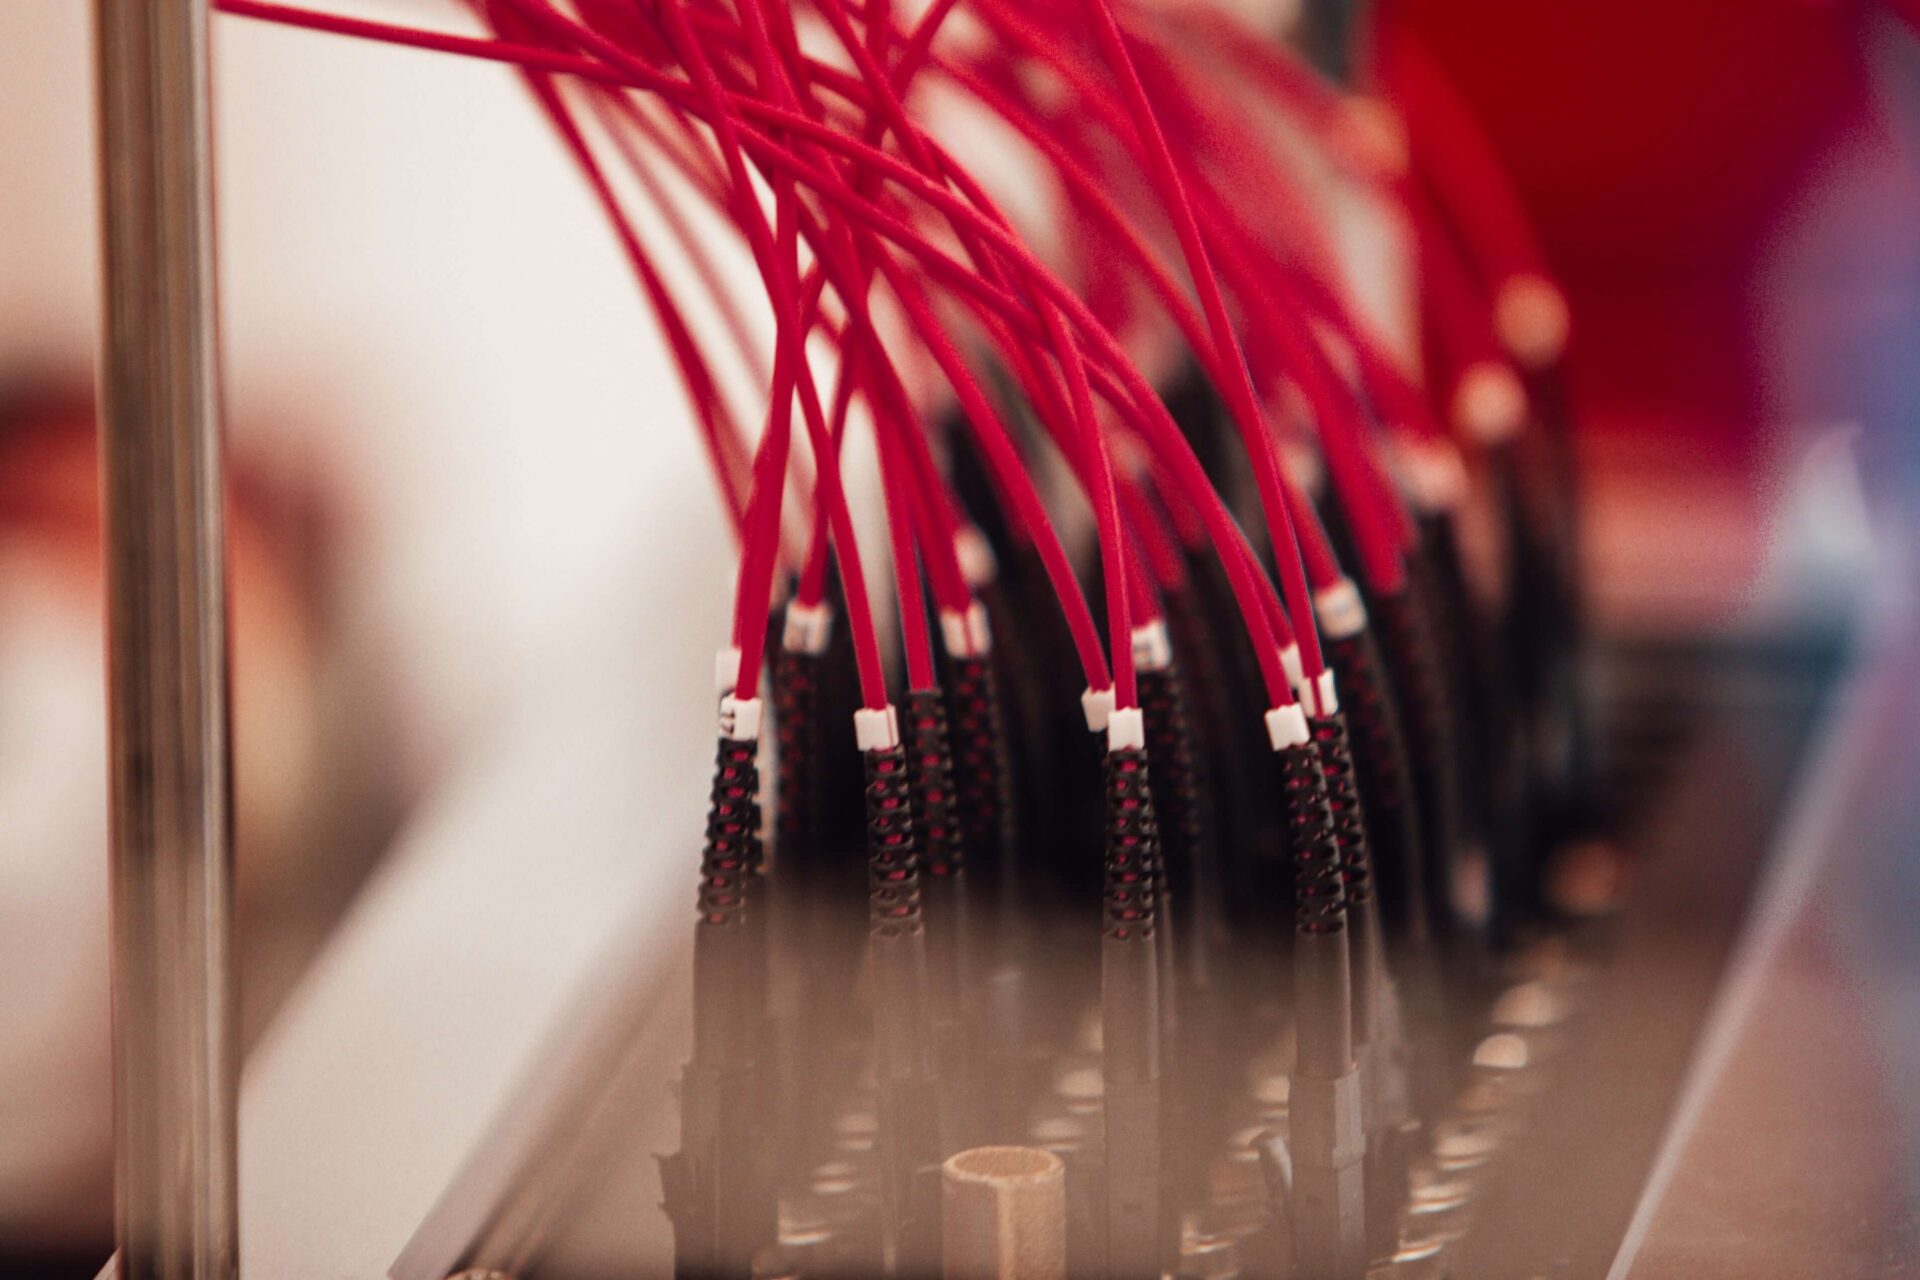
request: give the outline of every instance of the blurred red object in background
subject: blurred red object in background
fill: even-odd
[[[1531,213],[1550,265],[1567,293],[1576,327],[1568,371],[1583,468],[1590,553],[1605,597],[1609,573],[1659,574],[1731,592],[1715,608],[1733,607],[1765,555],[1783,470],[1806,444],[1803,427],[1853,422],[1898,432],[1915,397],[1909,373],[1920,273],[1920,186],[1900,121],[1879,93],[1886,47],[1915,39],[1879,5],[1848,0],[1654,0],[1559,0],[1551,5],[1492,0],[1381,0],[1376,19],[1386,31],[1416,39],[1442,67],[1477,118]]]

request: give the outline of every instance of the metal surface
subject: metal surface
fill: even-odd
[[[1828,691],[1839,652],[1826,643],[1656,647],[1615,658],[1616,705],[1637,727],[1616,734],[1618,784],[1629,793],[1663,797],[1627,821],[1633,885],[1619,916],[1598,926],[1579,949],[1588,970],[1563,1036],[1559,1066],[1521,1115],[1474,1210],[1469,1231],[1458,1247],[1454,1274],[1488,1280],[1603,1276],[1614,1257],[1654,1161],[1780,823],[1790,808],[1815,730],[1830,713]]]
[[[1663,1280],[1667,1277],[1920,1277],[1920,1111],[1912,1087],[1920,1072],[1920,1003],[1913,986],[1920,944],[1912,923],[1920,907],[1920,795],[1912,786],[1913,763],[1920,751],[1920,633],[1911,618],[1883,631],[1882,652],[1854,688],[1808,786],[1720,992],[1658,1159],[1609,1275],[1612,1280]]]
[[[231,959],[232,897],[227,621],[216,364],[210,157],[207,0],[95,0],[95,34],[103,288],[101,439],[108,615],[116,1227],[121,1277],[231,1277],[237,1270],[234,993]]]

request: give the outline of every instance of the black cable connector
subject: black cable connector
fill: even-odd
[[[742,1276],[750,1271],[753,1251],[774,1229],[774,1201],[761,1139],[764,1129],[756,1041],[763,994],[764,936],[753,920],[762,861],[757,742],[720,739],[701,866],[694,954],[694,1035],[692,1055],[681,1080],[681,1151],[660,1161],[665,1207],[674,1227],[676,1275],[686,1280]]]
[[[899,1274],[931,1274],[938,1266],[939,1197],[939,1108],[930,1052],[929,983],[921,880],[907,755],[903,746],[865,751],[869,900],[869,947],[874,997],[875,1074],[878,1093],[878,1132],[884,1161],[883,1248],[889,1271]]]
[[[1390,1253],[1396,1241],[1397,1216],[1387,1208],[1404,1202],[1408,1186],[1404,1128],[1410,1119],[1406,1050],[1400,1035],[1396,981],[1388,959],[1370,855],[1371,816],[1361,798],[1347,730],[1346,712],[1308,720],[1326,779],[1334,837],[1342,852],[1342,879],[1346,897],[1353,1004],[1353,1035],[1361,1087],[1361,1120],[1366,1145],[1365,1164],[1366,1203],[1375,1207],[1368,1217],[1369,1249],[1373,1257]]]
[[[1337,841],[1323,767],[1315,744],[1309,741],[1277,752],[1296,884],[1294,971],[1297,1062],[1291,1084],[1289,1149],[1293,1157],[1292,1226],[1296,1273],[1322,1280],[1361,1280],[1366,1268],[1364,1136],[1359,1075],[1354,1058],[1352,1029],[1353,1007],[1343,853]]]
[[[921,843],[920,872],[926,936],[931,1048],[940,1084],[943,1151],[957,1151],[969,1146],[969,1128],[979,1108],[968,1092],[976,1076],[968,1027],[968,996],[972,983],[971,908],[967,867],[968,844],[957,817],[944,698],[938,689],[908,692],[902,710],[903,748],[907,762],[917,835]]]
[[[1106,846],[1104,872],[1102,951],[1102,1046],[1106,1176],[1106,1275],[1112,1280],[1161,1275],[1161,1140],[1159,975],[1155,885],[1161,874],[1159,840],[1145,750],[1109,750],[1106,759]]]

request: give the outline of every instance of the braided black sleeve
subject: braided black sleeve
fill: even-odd
[[[908,692],[903,707],[904,749],[925,875],[944,878],[958,874],[964,866],[966,843],[956,818],[954,785],[951,773],[947,719],[943,696],[937,689]]]
[[[961,839],[969,853],[991,867],[1003,849],[1011,848],[1013,811],[1003,713],[997,681],[990,661],[982,657],[959,657],[952,660],[950,682],[952,776]]]
[[[1205,818],[1199,798],[1197,756],[1193,746],[1185,700],[1178,673],[1171,668],[1139,672],[1138,689],[1145,722],[1147,749],[1154,764],[1151,790],[1162,862],[1177,889],[1189,891],[1203,839]],[[1165,889],[1164,881],[1155,889]]]
[[[821,718],[821,695],[824,672],[820,655],[780,648],[774,660],[772,678],[777,759],[775,811],[776,846],[782,859],[818,842],[823,796],[824,737]]]
[[[1155,935],[1156,882],[1163,873],[1153,798],[1144,750],[1124,749],[1106,753],[1107,826],[1103,908],[1105,937],[1121,941],[1151,941]]]
[[[903,747],[865,752],[870,924],[875,937],[919,935],[923,928],[920,875],[906,754]]]
[[[1350,956],[1353,1037],[1359,1043],[1373,1038],[1383,978],[1379,909],[1376,897],[1366,819],[1357,784],[1344,713],[1336,712],[1333,716],[1312,718],[1309,723],[1326,782],[1333,837],[1340,854],[1340,879],[1345,900]]]
[[[1454,862],[1454,851],[1462,835],[1462,781],[1456,763],[1456,723],[1450,684],[1442,670],[1437,642],[1419,594],[1411,588],[1377,598],[1373,606],[1379,644],[1401,710],[1409,764],[1416,791],[1422,841],[1422,884],[1415,887],[1429,922],[1442,929],[1448,921],[1448,882]]]
[[[747,880],[758,871],[762,860],[758,792],[757,742],[720,739],[702,859],[698,902],[702,920],[713,926],[743,923],[747,915]]]
[[[1331,832],[1340,857],[1340,876],[1348,912],[1374,900],[1372,864],[1366,825],[1344,712],[1336,712],[1333,716],[1312,718],[1309,723],[1325,781]]]
[[[1338,680],[1350,738],[1357,785],[1364,812],[1383,919],[1394,936],[1422,940],[1426,933],[1426,913],[1420,909],[1425,883],[1419,802],[1400,712],[1371,629],[1364,629],[1326,642],[1327,653]]]
[[[1285,806],[1290,849],[1295,866],[1295,902],[1297,931],[1309,934],[1339,933],[1345,928],[1345,898],[1343,890],[1343,854],[1337,843],[1324,772],[1315,745],[1308,743],[1282,749],[1277,753]]]

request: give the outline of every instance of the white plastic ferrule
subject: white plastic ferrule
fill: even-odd
[[[1268,709],[1263,715],[1272,749],[1277,752],[1288,748],[1302,745],[1311,740],[1305,711],[1298,703]]]
[[[1297,688],[1305,679],[1303,664],[1297,643],[1289,643],[1281,648],[1279,656],[1284,675],[1289,685]]]
[[[944,647],[949,656],[957,658],[983,658],[991,652],[991,632],[987,614],[983,605],[976,601],[971,603],[965,611],[941,610],[939,615]]]
[[[1164,620],[1158,618],[1132,629],[1131,636],[1132,657],[1136,668],[1142,671],[1162,671],[1168,669],[1172,659],[1170,641]]]
[[[1552,366],[1564,353],[1570,330],[1570,316],[1565,294],[1550,280],[1533,272],[1525,272],[1506,278],[1497,291],[1495,301],[1496,330],[1504,347],[1524,366],[1536,370]]]
[[[1458,507],[1465,499],[1469,486],[1465,464],[1458,450],[1448,443],[1402,438],[1397,445],[1396,454],[1401,482],[1407,495],[1417,509],[1428,514],[1446,513]]]
[[[1087,726],[1090,732],[1100,732],[1106,729],[1115,706],[1114,690],[1110,687],[1102,690],[1087,689],[1080,697]]]
[[[890,750],[900,745],[897,713],[894,707],[890,704],[880,709],[861,708],[854,713],[854,721],[857,745],[861,751]]]
[[[954,657],[972,657],[970,639],[965,615],[957,610],[943,609],[938,612],[943,644],[947,653]]]
[[[763,712],[763,701],[758,698],[739,699],[730,692],[722,696],[720,701],[719,724],[721,735],[729,740],[747,742],[757,741],[760,735]]]
[[[825,601],[810,607],[796,600],[787,607],[783,633],[783,646],[790,652],[818,655],[825,652],[831,639],[834,612]]]
[[[1144,715],[1140,708],[1115,709],[1110,713],[1106,730],[1108,751],[1145,749]]]
[[[1338,714],[1339,704],[1335,688],[1334,673],[1330,670],[1324,670],[1311,681],[1304,682],[1297,688],[1301,700],[1316,718],[1326,718]]]
[[[719,650],[716,655],[714,673],[716,696],[724,697],[733,693],[737,687],[742,657],[740,649],[736,646],[728,646]]]
[[[1366,627],[1368,618],[1364,603],[1352,579],[1342,578],[1338,582],[1315,593],[1314,598],[1314,611],[1322,636],[1328,639],[1345,639],[1358,634]]]
[[[1460,376],[1453,397],[1453,417],[1458,428],[1471,439],[1485,446],[1497,445],[1512,439],[1522,428],[1527,412],[1526,392],[1515,373],[1502,362],[1482,361],[1468,367]]]
[[[1288,438],[1279,442],[1287,474],[1297,483],[1302,491],[1317,496],[1324,492],[1327,475],[1319,450],[1304,440]]]
[[[993,582],[997,576],[997,561],[990,543],[979,529],[970,525],[959,528],[954,537],[954,548],[962,575],[968,585],[976,588]]]
[[[971,657],[985,657],[992,652],[992,637],[990,621],[985,607],[980,601],[973,601],[969,605],[965,616],[968,640],[971,647]]]

